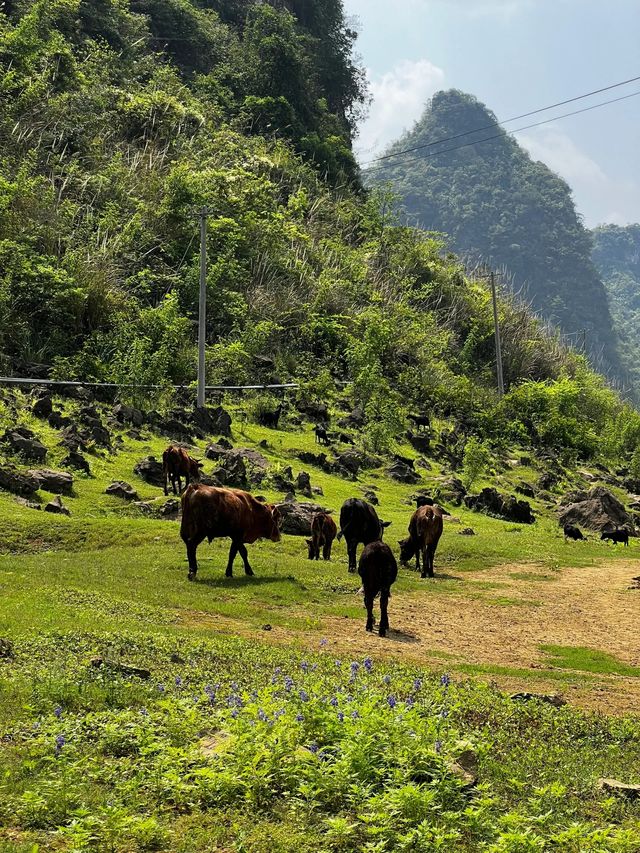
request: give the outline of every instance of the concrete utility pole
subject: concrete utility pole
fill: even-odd
[[[491,271],[490,276],[493,306],[495,339],[496,359],[498,394],[501,399],[504,395],[504,385],[500,330],[495,279],[495,273]]]
[[[198,214],[200,221],[200,237],[201,241],[200,254],[199,314],[198,329],[198,373],[197,404],[198,408],[203,408],[205,404],[205,386],[206,382],[205,371],[206,321],[206,291],[207,269],[207,219],[209,212],[207,207],[203,206]]]

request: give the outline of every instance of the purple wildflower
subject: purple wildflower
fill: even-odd
[[[309,751],[315,754],[318,752],[319,748],[318,744],[316,742],[312,742],[308,747]]]
[[[284,686],[287,691],[291,691],[294,683],[292,678],[289,676],[285,676],[284,681]]]
[[[368,657],[364,659],[363,663],[365,670],[369,673],[372,671],[373,667],[373,662],[371,658]]]
[[[408,697],[406,700],[406,707],[409,709],[413,708],[414,704],[414,701],[412,697]]]
[[[395,708],[397,704],[397,700],[393,694],[392,694],[387,697],[387,702],[389,706],[391,709]]]
[[[146,717],[150,716],[148,711],[145,707],[142,707],[139,712],[141,716]]]
[[[239,712],[237,709],[233,709],[231,712],[230,716],[234,719],[235,719],[239,716]]]
[[[340,711],[337,715],[339,721],[342,722],[344,721],[344,713]]]
[[[159,683],[157,686],[157,689],[159,693],[164,694],[166,691],[166,687],[163,683]]]
[[[351,714],[352,719],[354,719],[354,720],[359,718],[359,714],[358,711],[354,710]]]
[[[383,679],[383,682],[388,685],[389,684],[391,683],[391,676],[389,675],[385,675]]]
[[[328,645],[328,641],[326,638],[322,638],[320,642],[320,647],[324,647]]]
[[[66,742],[66,737],[62,734],[58,734],[55,740],[55,756],[59,756]]]
[[[266,713],[261,709],[259,709],[258,712],[258,718],[263,722],[264,722],[268,721],[268,717]]]
[[[176,676],[175,679],[175,683],[176,687],[181,687],[183,683],[183,681],[181,677],[180,676]]]
[[[62,707],[58,705],[54,710],[54,714],[56,718],[60,719],[63,713],[63,711]]]
[[[303,715],[300,713],[298,713],[295,718],[296,721],[298,722],[302,722],[304,719]]]
[[[299,696],[302,702],[309,702],[309,697],[307,692],[303,689],[302,688],[299,692]]]
[[[341,667],[341,661],[340,659],[336,659],[334,662],[336,667]]]
[[[301,668],[303,672],[307,673],[309,669],[309,665],[307,661],[302,661],[300,664],[300,668]]]
[[[435,745],[435,749],[436,753],[440,754],[442,751],[443,746],[443,742],[440,740],[436,740]]]
[[[330,699],[330,703],[333,707],[337,707],[338,705],[338,700],[335,696]]]
[[[360,667],[360,666],[359,662],[355,661],[353,661],[350,666],[350,668],[352,673],[357,673]]]
[[[417,677],[414,681],[413,685],[413,689],[416,693],[417,692],[421,689],[423,684],[422,679],[418,678]]]
[[[446,673],[441,676],[440,682],[442,686],[446,688],[449,686],[450,682],[450,676]]]

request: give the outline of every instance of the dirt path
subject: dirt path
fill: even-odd
[[[388,657],[456,670],[456,664],[532,671],[530,679],[506,672],[481,676],[507,688],[562,691],[573,704],[609,712],[640,711],[640,678],[598,674],[590,678],[577,672],[574,684],[566,670],[553,670],[541,645],[586,647],[610,654],[625,664],[640,666],[640,589],[630,589],[633,577],[640,574],[640,561],[622,561],[597,567],[567,568],[556,572],[533,565],[504,565],[466,576],[460,584],[460,593],[393,593],[389,611],[392,630],[386,639],[364,632],[364,612],[361,620],[325,617],[320,631],[293,631],[275,626],[268,634],[244,629],[240,632],[276,642],[298,641],[317,649],[320,637],[328,637],[331,653]],[[565,675],[565,682],[558,683],[557,675]]]

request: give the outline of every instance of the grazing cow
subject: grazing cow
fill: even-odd
[[[317,424],[315,425],[313,430],[315,434],[315,439],[316,443],[325,445],[329,445],[330,443],[329,435],[325,426]]]
[[[418,508],[412,515],[409,526],[409,538],[400,541],[400,561],[405,564],[414,556],[416,557],[416,570],[420,572],[420,556],[422,552],[422,568],[421,577],[434,577],[434,557],[443,529],[443,515],[440,507],[427,505]]]
[[[380,606],[381,616],[379,626],[379,636],[384,637],[389,627],[387,607],[390,596],[390,588],[396,579],[398,570],[397,562],[389,546],[380,541],[374,541],[366,546],[361,555],[358,566],[358,572],[361,578],[365,605],[367,612],[366,631],[372,631],[374,622],[373,611],[374,600],[378,593],[380,594]]]
[[[615,544],[619,542],[623,543],[627,548],[629,545],[629,534],[627,530],[623,529],[616,529],[614,530],[604,530],[601,536],[601,540],[611,540]]]
[[[581,531],[577,526],[571,525],[566,525],[563,527],[563,531],[565,539],[571,539],[575,541],[579,540],[584,541],[585,537]]]
[[[415,498],[417,508],[420,508],[422,506],[434,506],[434,499],[426,496],[420,495]]]
[[[357,498],[350,498],[345,501],[340,511],[340,530],[338,534],[338,541],[344,536],[347,546],[350,573],[355,572],[357,567],[356,557],[358,544],[368,545],[372,542],[382,540],[384,529],[389,526],[392,522],[381,522],[373,506],[365,501]]]
[[[192,480],[199,480],[203,463],[190,457],[186,450],[180,447],[170,445],[163,453],[164,494],[168,496],[168,484],[170,480],[174,495],[178,495],[181,491],[181,476],[185,477],[185,489]]]
[[[418,429],[423,431],[430,430],[431,423],[430,422],[430,417],[427,415],[407,415],[408,419],[411,420]]]
[[[261,425],[275,429],[278,428],[279,421],[284,409],[284,404],[280,403],[274,411],[264,411],[259,414],[258,419]]]
[[[253,575],[248,559],[245,543],[250,544],[260,539],[268,539],[274,542],[280,541],[281,515],[276,506],[259,501],[244,491],[193,484],[188,486],[182,497],[181,537],[186,544],[189,567],[189,580],[194,580],[198,569],[196,555],[199,544],[206,538],[210,542],[215,538],[231,538],[231,544],[226,572],[226,577],[231,577],[235,556],[239,552],[242,558],[246,575]]]
[[[311,528],[312,538],[306,540],[310,560],[320,560],[320,547],[322,546],[323,560],[330,560],[332,545],[337,533],[337,527],[335,522],[329,514],[321,512],[317,512],[312,519]]]

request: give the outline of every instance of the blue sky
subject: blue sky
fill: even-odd
[[[370,159],[418,118],[427,100],[438,89],[455,87],[475,95],[503,120],[640,74],[640,0],[419,0],[344,0],[346,13],[359,19],[358,50],[368,71],[374,100],[356,146],[361,160]],[[602,222],[640,222],[640,96],[516,135],[534,157],[546,163],[572,186],[577,206],[589,227]],[[639,82],[561,109],[554,114],[640,90]],[[553,117],[553,111],[538,118]]]

